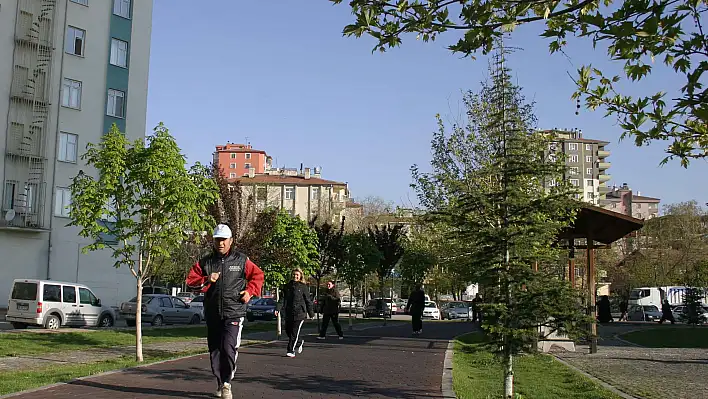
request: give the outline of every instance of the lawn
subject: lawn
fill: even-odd
[[[639,330],[627,333],[620,336],[623,339],[633,343],[647,347],[656,348],[708,348],[708,327],[673,327],[667,326],[656,328]]]
[[[519,398],[550,399],[562,398],[589,399],[619,399],[617,395],[604,389],[586,377],[567,367],[548,355],[540,354],[515,357],[514,367],[515,391]],[[469,399],[503,398],[503,368],[497,357],[483,346],[484,336],[480,333],[471,333],[459,337],[455,343],[453,362],[453,386],[458,398]]]

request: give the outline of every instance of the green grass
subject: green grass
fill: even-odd
[[[515,392],[519,398],[550,399],[562,398],[567,399],[615,399],[620,397],[606,390],[589,379],[555,360],[548,354],[517,356],[514,363]],[[503,398],[503,368],[498,358],[486,349],[482,333],[471,333],[459,337],[455,342],[453,362],[453,387],[459,399],[471,399]]]
[[[619,336],[623,339],[633,343],[647,347],[658,348],[708,348],[708,328],[704,327],[667,327],[662,327],[630,332]]]

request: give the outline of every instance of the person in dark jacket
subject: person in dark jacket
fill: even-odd
[[[244,319],[247,304],[251,297],[260,294],[264,279],[264,272],[245,255],[232,249],[233,240],[230,228],[224,224],[219,224],[213,233],[214,245],[214,252],[201,259],[191,268],[186,279],[186,284],[191,289],[204,293],[204,311],[207,328],[207,335],[212,371],[216,378],[218,387],[215,395],[224,399],[232,399],[231,381],[234,377]]]
[[[663,322],[667,320],[671,322],[671,324],[675,324],[675,319],[670,305],[667,299],[664,299],[662,306],[662,316],[660,319],[659,324],[663,324]]]
[[[304,343],[304,339],[300,340],[300,332],[305,319],[308,317],[313,318],[314,314],[313,306],[308,287],[303,281],[304,273],[299,269],[295,269],[292,274],[292,280],[284,287],[282,296],[278,302],[275,313],[276,317],[284,310],[285,329],[289,339],[286,356],[291,357],[295,357],[295,351],[302,353]]]
[[[422,333],[422,318],[425,305],[425,294],[420,284],[416,284],[415,289],[410,293],[406,308],[406,313],[410,313],[412,317],[412,327],[414,336]]]
[[[341,297],[333,281],[327,281],[327,291],[325,292],[322,309],[323,317],[322,324],[319,336],[317,338],[322,340],[325,339],[329,321],[331,320],[340,339],[343,339],[343,334],[341,326],[338,319],[340,309]]]
[[[597,306],[598,312],[597,318],[600,323],[607,323],[613,321],[613,318],[611,314],[611,304],[607,295],[603,295],[598,302]]]

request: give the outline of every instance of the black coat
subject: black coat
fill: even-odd
[[[290,281],[290,282],[286,284],[276,307],[277,311],[282,313],[287,320],[292,320],[297,321],[304,320],[308,317],[314,317],[313,303],[312,302],[307,285],[301,282]]]
[[[411,315],[422,315],[425,307],[425,294],[423,290],[413,290],[410,294],[406,307],[409,311]]]
[[[199,262],[205,276],[209,276],[213,271],[222,273],[216,283],[212,284],[205,294],[204,303],[204,311],[205,315],[208,320],[218,318],[233,319],[246,316],[246,304],[241,301],[240,292],[246,289],[247,283],[245,276],[245,268],[247,257],[242,253],[235,251],[231,251],[228,255],[224,256],[213,254],[203,258]]]
[[[333,288],[326,291],[323,296],[322,313],[325,314],[338,314],[339,312],[341,300],[340,295],[337,289]]]

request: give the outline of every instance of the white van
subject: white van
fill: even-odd
[[[115,319],[114,311],[109,307],[102,306],[100,301],[88,287],[80,284],[46,280],[22,279],[15,279],[9,298],[6,320],[11,323],[15,329],[23,329],[31,325],[44,327],[48,329],[57,329],[62,326],[92,326],[109,327],[113,326]]]

